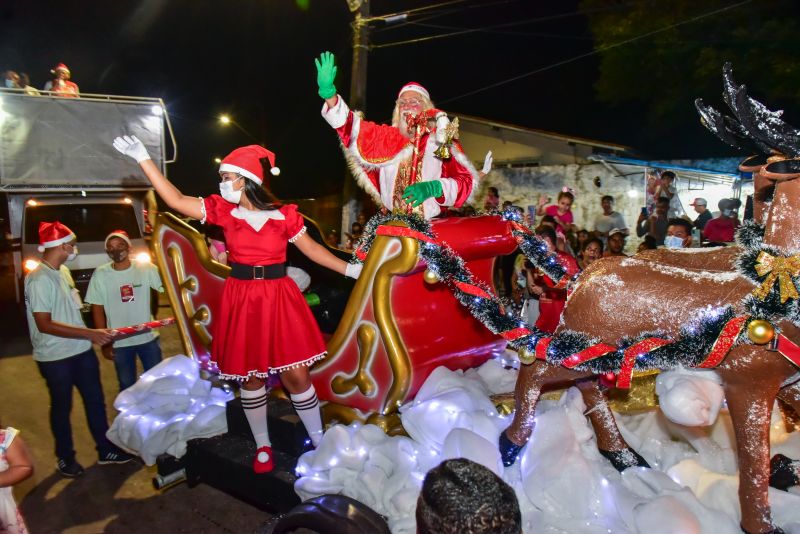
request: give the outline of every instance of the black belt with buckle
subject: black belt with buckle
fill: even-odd
[[[286,268],[285,263],[281,263],[266,265],[249,265],[237,263],[230,263],[231,271],[230,276],[237,279],[246,280],[278,279],[286,276]]]

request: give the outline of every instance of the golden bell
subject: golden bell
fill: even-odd
[[[445,160],[451,158],[451,154],[449,144],[445,143],[440,146],[439,148],[434,151],[434,156],[440,159]]]
[[[747,331],[748,336],[753,343],[760,345],[769,343],[775,335],[775,330],[772,324],[764,320],[753,320],[748,324]]]
[[[426,283],[431,284],[435,284],[440,281],[440,277],[437,273],[430,269],[426,269],[423,274],[423,278]]]
[[[529,365],[533,363],[536,359],[535,352],[528,349],[527,346],[522,346],[518,351],[518,355],[520,363],[524,365]]]

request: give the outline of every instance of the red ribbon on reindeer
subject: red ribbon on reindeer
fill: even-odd
[[[623,361],[617,379],[617,388],[626,389],[630,388],[634,368],[637,357],[663,346],[673,342],[666,339],[650,337],[640,341],[632,345],[625,350],[623,354]]]
[[[719,334],[705,360],[698,365],[699,368],[713,368],[720,364],[735,342],[744,326],[749,318],[748,316],[738,316],[728,321]]]

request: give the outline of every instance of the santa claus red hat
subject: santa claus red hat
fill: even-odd
[[[261,185],[263,182],[263,169],[260,160],[264,158],[268,159],[270,166],[270,171],[272,175],[276,176],[280,174],[280,169],[275,166],[275,154],[261,146],[257,145],[249,145],[234,150],[222,160],[219,170],[220,173],[225,172],[230,172],[237,173]]]
[[[39,234],[40,244],[38,247],[39,252],[44,252],[45,249],[52,248],[76,239],[75,235],[69,228],[58,221],[52,222],[40,222],[39,229]]]
[[[420,84],[416,82],[409,82],[401,88],[398,94],[398,97],[404,92],[408,91],[415,92],[423,96],[427,99],[431,99],[430,98],[429,92]]]
[[[104,246],[108,247],[108,241],[115,237],[119,238],[126,242],[129,247],[132,246],[132,243],[129,236],[125,230],[118,229],[111,232],[105,239]]]
[[[51,68],[51,73],[54,74],[58,71],[62,70],[66,72],[68,76],[70,75],[70,71],[68,67],[63,63],[58,63],[52,70]]]

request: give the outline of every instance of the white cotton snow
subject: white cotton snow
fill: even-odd
[[[207,438],[227,432],[225,403],[233,398],[232,394],[211,386],[210,382],[199,377],[199,363],[183,354],[166,359],[143,374],[134,385],[122,391],[115,400],[114,406],[119,412],[106,436],[118,446],[127,451],[139,455],[147,465],[153,465],[160,454],[167,453],[179,458],[186,454],[186,441],[196,438]]]
[[[533,437],[513,466],[503,469],[496,451],[497,437],[512,419],[498,415],[487,395],[511,391],[516,373],[492,361],[466,372],[435,369],[413,402],[402,408],[402,422],[411,437],[387,436],[375,425],[336,425],[327,430],[318,449],[302,456],[298,463],[295,490],[303,500],[326,493],[343,493],[362,502],[389,518],[390,529],[396,534],[416,533],[415,517],[416,501],[426,472],[448,457],[464,456],[500,474],[514,488],[520,504],[524,533],[614,534],[637,533],[738,533],[739,517],[735,445],[729,416],[724,409],[708,427],[688,427],[672,423],[658,411],[616,417],[624,437],[654,468],[631,468],[620,474],[597,451],[593,431],[584,414],[585,407],[578,389],[570,389],[557,401],[540,400]],[[775,523],[789,532],[800,532],[800,492],[769,490]],[[787,433],[779,418],[773,417],[772,450],[800,459],[800,433]]]
[[[675,423],[688,426],[709,426],[715,422],[724,398],[724,392],[721,385],[721,380],[714,371],[706,370],[678,368],[674,370],[660,373],[656,380],[656,393],[659,398],[659,405],[665,416]]]

